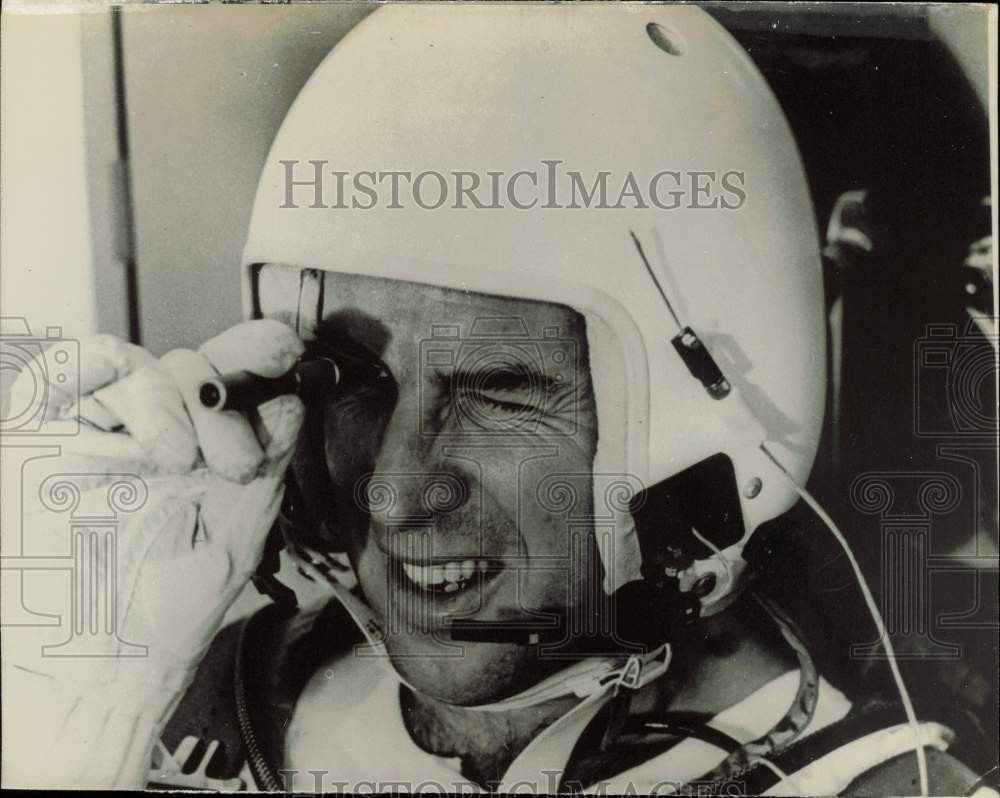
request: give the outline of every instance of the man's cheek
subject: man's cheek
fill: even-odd
[[[355,510],[363,510],[363,480],[374,471],[377,458],[381,448],[388,417],[386,413],[362,413],[356,409],[352,412],[341,408],[339,412],[331,411],[326,416],[324,444],[327,468],[332,483],[338,491],[338,500],[348,502]],[[380,400],[372,400],[377,407]]]
[[[359,564],[354,561],[359,559],[370,544],[371,538],[370,529],[371,521],[367,512],[362,508],[358,507],[352,494],[338,488],[333,500],[335,521],[331,522],[337,526],[333,533],[336,539],[337,546],[342,550],[346,551],[356,572],[360,575]]]
[[[593,503],[588,498],[579,509],[563,514],[556,514],[539,510],[536,522],[530,525],[535,532],[528,537],[528,558],[533,565],[532,574],[536,583],[546,583],[539,588],[550,598],[560,597],[558,604],[563,606],[578,602],[580,596],[589,589],[592,583],[600,584],[603,576],[603,571],[596,545],[593,524],[588,515]]]
[[[385,562],[385,555],[368,539],[359,545],[355,554],[351,558],[362,589],[373,609],[383,615],[388,604],[389,598],[388,570]]]

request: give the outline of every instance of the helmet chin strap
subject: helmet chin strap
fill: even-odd
[[[493,703],[464,707],[469,710],[488,712],[505,712],[539,705],[557,698],[574,695],[581,699],[596,698],[602,694],[611,695],[617,688],[638,689],[665,674],[671,664],[672,650],[667,642],[644,654],[626,654],[616,657],[605,656],[587,657],[570,665],[533,686],[517,694]],[[383,626],[370,606],[342,585],[331,579],[330,584],[336,597],[348,612],[366,639],[372,656],[390,658],[383,641]],[[409,689],[417,693],[423,692],[405,679],[397,670],[398,677]]]

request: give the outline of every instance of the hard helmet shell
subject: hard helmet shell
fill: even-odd
[[[747,534],[792,506],[795,490],[759,448],[761,439],[798,481],[807,477],[819,440],[825,393],[825,326],[818,241],[811,201],[795,142],[778,103],[746,53],[705,11],[689,6],[590,4],[572,8],[529,4],[389,4],[366,18],[327,57],[300,93],[281,127],[262,173],[243,261],[246,308],[270,314],[299,296],[294,288],[266,297],[258,284],[261,263],[382,277],[568,305],[585,316],[600,430],[595,473],[631,476],[648,487],[720,451],[732,458]],[[579,171],[588,185],[603,170],[613,187],[605,207],[546,207],[544,192],[531,209],[456,207],[452,197],[432,211],[409,201],[391,209],[385,196],[371,209],[311,207],[312,189],[299,189],[297,209],[286,206],[287,160],[305,165],[316,159],[330,172],[476,173],[533,171],[541,177],[555,161],[560,172]],[[746,199],[736,207],[699,208],[711,199],[686,195],[676,208],[614,206],[618,188],[631,172],[641,187],[663,172],[740,173]],[[642,240],[654,271],[682,321],[696,330],[736,389],[733,400],[713,400],[691,375],[669,341],[679,331],[628,235],[631,229]],[[608,590],[636,574],[634,531],[627,510],[616,506],[616,556],[605,564]],[[595,483],[595,513],[608,503]]]

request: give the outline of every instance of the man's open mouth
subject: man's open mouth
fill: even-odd
[[[491,581],[503,568],[502,563],[494,560],[468,558],[460,560],[438,560],[423,564],[397,561],[405,585],[425,595],[451,598]]]
[[[481,588],[494,580],[504,569],[504,564],[498,560],[479,557],[468,557],[461,559],[448,559],[437,557],[418,562],[401,559],[387,552],[389,571],[396,574],[397,580],[402,587],[424,597],[449,601]]]

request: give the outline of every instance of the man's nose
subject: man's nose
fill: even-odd
[[[365,487],[365,496],[368,512],[378,521],[396,528],[434,526],[445,516],[455,513],[470,503],[474,475],[469,472],[462,459],[448,456],[446,445],[439,437],[421,428],[416,401],[398,403],[384,436],[381,448]]]

